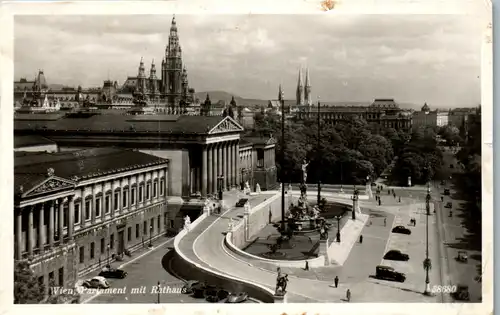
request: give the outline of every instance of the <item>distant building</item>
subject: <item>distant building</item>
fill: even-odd
[[[413,129],[418,129],[421,127],[436,127],[437,125],[437,111],[431,111],[429,106],[428,106],[426,102],[422,107],[420,111],[417,111],[413,112],[412,116],[413,120]]]
[[[340,122],[344,121],[350,117],[358,117],[365,120],[369,123],[376,123],[388,128],[393,128],[397,130],[410,130],[412,126],[412,118],[410,112],[400,108],[398,104],[392,99],[375,99],[371,105],[367,106],[330,106],[324,105],[320,107],[319,113],[323,121],[327,124],[334,125]],[[312,106],[306,111],[303,110],[296,112],[295,116],[297,120],[313,119],[317,119],[318,111],[317,106]]]

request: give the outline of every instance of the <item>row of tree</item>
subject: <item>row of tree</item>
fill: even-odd
[[[300,182],[302,174],[301,164],[305,161],[310,161],[308,168],[308,182],[315,183],[319,180],[323,183],[330,184],[365,184],[367,177],[376,178],[387,168],[394,156],[400,152],[409,138],[409,134],[390,128],[385,128],[377,124],[369,124],[365,120],[355,117],[350,117],[343,122],[335,125],[326,124],[323,120],[319,122],[319,144],[318,140],[318,120],[295,121],[287,120],[285,124],[284,137],[284,157],[282,153],[281,140],[281,116],[277,113],[261,111],[255,114],[255,130],[262,134],[272,134],[277,140],[277,163],[279,174],[282,174],[285,182]]]

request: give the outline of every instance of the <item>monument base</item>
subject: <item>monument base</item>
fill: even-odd
[[[329,243],[329,239],[325,239],[327,240],[320,240],[319,248],[319,252],[318,254],[319,256],[323,256],[325,259],[325,266],[329,266],[330,264],[330,260],[328,251]]]
[[[275,293],[274,298],[274,303],[287,303],[286,294],[286,293],[282,295],[278,294],[280,295],[276,295]]]

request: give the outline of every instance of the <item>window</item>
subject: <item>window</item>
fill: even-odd
[[[90,220],[91,206],[91,200],[89,199],[85,201],[85,221],[86,221]]]
[[[153,185],[153,198],[157,198],[157,193],[158,185],[156,180]]]
[[[93,242],[91,242],[90,247],[90,259],[93,259],[95,254],[95,243]]]
[[[101,213],[100,214],[101,210],[101,198],[97,198],[95,204],[95,215],[96,217],[100,217]]]
[[[113,232],[110,236],[110,249],[114,249],[114,234]]]
[[[144,221],[143,226],[143,235],[147,235],[148,232],[147,227],[147,221]]]
[[[79,203],[75,203],[74,210],[74,223],[79,225],[81,216],[80,214],[80,210],[81,204]]]
[[[103,238],[101,238],[100,243],[100,252],[101,254],[104,253],[105,249],[105,239]]]
[[[165,184],[164,179],[161,179],[160,182],[160,196],[163,196],[165,192],[164,193],[165,186],[164,188]]]
[[[162,216],[158,215],[157,220],[157,230],[160,231],[161,217]]]
[[[40,276],[39,278],[38,276],[38,283],[42,285],[44,284],[44,276]]]
[[[136,233],[135,237],[138,238],[140,237],[140,228],[139,224],[136,224],[135,235]]]
[[[167,221],[168,223],[167,217],[167,213],[164,213],[164,221],[163,222],[164,226],[167,226]]]
[[[149,200],[150,198],[150,193],[151,185],[149,182],[146,186],[146,200]]]
[[[105,210],[105,214],[108,214],[110,211],[111,205],[110,207],[111,197],[108,193],[105,197],[105,204],[104,206]]]
[[[62,268],[59,268],[58,273],[58,277],[59,279],[58,278],[59,283],[58,283],[60,287],[64,286],[64,267],[60,267]]]
[[[170,228],[174,228],[174,220],[170,220]]]
[[[128,227],[127,232],[127,241],[130,242],[132,238],[132,231],[131,227]]]
[[[122,205],[124,208],[127,207],[127,202],[128,194],[126,193],[128,193],[125,189],[123,192],[122,203]]]
[[[143,191],[144,185],[140,185],[139,188],[139,198],[138,202],[140,203],[143,202]]]
[[[131,205],[135,205],[136,189],[134,186],[131,191]]]
[[[55,286],[55,278],[53,270],[52,272],[49,272],[48,279],[49,277],[48,282],[49,280],[49,286]]]
[[[79,261],[80,263],[84,263],[84,246],[81,246],[79,249]]]
[[[114,210],[118,210],[119,208],[119,193],[118,191],[114,193]]]

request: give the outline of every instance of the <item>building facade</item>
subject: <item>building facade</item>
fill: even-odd
[[[345,121],[351,117],[358,117],[365,120],[369,123],[376,123],[388,128],[393,128],[397,130],[410,130],[412,126],[412,118],[410,112],[400,108],[398,104],[392,99],[375,99],[371,105],[367,106],[330,106],[324,105],[319,107],[319,114],[324,123],[332,125]],[[294,117],[298,120],[317,120],[318,110],[317,106],[312,106],[308,111],[297,111]]]
[[[132,251],[144,245],[145,242],[164,234],[168,227],[173,226],[176,214],[167,210],[167,196],[169,192],[169,161],[136,151],[106,148],[60,153],[32,153],[18,152],[15,157],[14,182],[14,233],[15,259],[28,261],[33,271],[46,286],[59,286],[72,287],[79,276],[104,265],[125,252]]]

